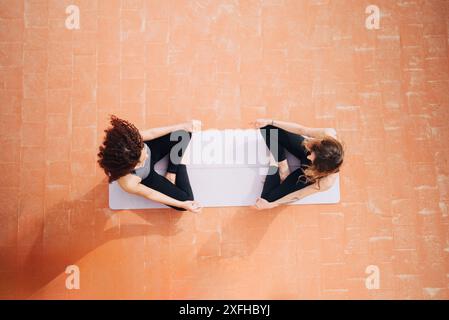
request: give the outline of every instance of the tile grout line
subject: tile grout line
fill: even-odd
[[[146,110],[147,106],[146,101],[147,101],[146,97],[147,89],[147,74],[146,70],[147,66],[147,47],[145,39],[146,32],[147,28],[146,9],[146,1],[144,1],[143,4],[143,23],[144,53],[144,75],[143,102],[144,128],[147,128],[147,112]],[[146,249],[147,245],[147,236],[143,236],[143,244],[144,250]],[[144,273],[147,268],[147,262],[144,256],[143,263],[143,267]],[[144,294],[146,294],[147,288],[146,284],[144,282],[143,285],[143,290]]]
[[[22,71],[21,79],[22,85],[20,116],[21,122],[20,141],[19,158],[19,179],[22,177],[23,169],[23,153],[22,149],[23,139],[23,112],[24,90],[25,83],[24,78],[24,45],[22,40],[22,55],[21,59]],[[20,229],[19,222],[19,216],[21,204],[21,183],[19,180],[18,200],[17,202],[18,204],[16,215],[17,216],[16,239],[16,246],[19,246],[19,234]],[[25,16],[25,0],[23,2],[24,10],[22,19],[24,34],[26,29]],[[18,252],[16,252],[16,262],[18,262]],[[45,193],[44,195],[44,207],[45,205]]]
[[[69,193],[70,195],[69,202],[73,201],[72,197],[73,183],[73,176],[71,168],[72,164],[73,144],[73,115],[72,117],[73,111],[73,97],[75,89],[74,84],[74,43],[73,32],[77,31],[70,31],[71,49],[71,84],[70,97],[69,120],[69,124],[70,130],[69,134],[70,138],[70,146],[69,163],[69,167],[71,179],[69,187]],[[73,207],[72,209],[71,205],[68,211],[68,228],[69,236],[71,233],[71,224]],[[70,235],[69,237],[69,247],[70,245]]]
[[[45,167],[44,188],[44,206],[42,234],[42,244],[44,249],[45,229],[46,223],[47,214],[46,216],[47,211],[47,207],[48,197],[46,190],[47,190],[48,176],[47,148],[45,146],[45,164],[44,169]],[[46,43],[46,55],[47,59],[46,68],[46,90],[45,94],[46,98],[46,105],[45,116],[47,119],[48,113],[48,98],[49,94],[48,91],[49,63],[48,55],[49,33],[49,18],[47,15],[47,24],[46,28],[47,32]],[[45,129],[45,139],[47,145],[48,140],[47,130],[48,128],[46,124]],[[48,4],[47,6],[47,13],[48,11]]]

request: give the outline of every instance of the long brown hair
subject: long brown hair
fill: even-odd
[[[316,139],[306,139],[303,141],[303,145],[307,151],[315,153],[315,158],[311,165],[304,165],[304,174],[299,177],[298,181],[301,180],[307,183],[313,183],[317,182],[318,188],[320,188],[320,180],[328,175],[339,172],[340,168],[343,163],[344,153],[344,148],[341,142],[330,136],[326,136]]]
[[[106,133],[103,143],[99,148],[99,153],[97,154],[99,158],[97,162],[107,175],[110,183],[131,172],[139,161],[144,144],[143,139],[139,131],[133,124],[114,115],[110,115],[110,122],[112,126],[103,131]]]

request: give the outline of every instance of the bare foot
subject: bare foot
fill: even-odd
[[[277,161],[276,161],[274,157],[271,153],[270,151],[269,158],[269,165],[271,166],[278,167],[279,165]]]
[[[202,123],[200,120],[191,120],[184,123],[184,124],[186,131],[193,132],[191,133],[201,131]]]
[[[176,176],[176,174],[175,173],[167,172],[165,176],[165,178],[169,180],[171,183],[175,184]]]
[[[278,167],[279,165],[279,173],[281,182],[285,180],[288,176],[290,173],[290,172],[287,160],[282,160],[284,161],[279,162]]]

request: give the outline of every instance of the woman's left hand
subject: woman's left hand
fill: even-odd
[[[258,210],[263,210],[270,209],[274,208],[278,206],[278,204],[274,202],[269,202],[266,200],[262,198],[258,198],[254,207]]]
[[[191,121],[187,121],[184,125],[184,128],[186,131],[193,132],[201,131],[202,122],[199,120],[189,120]]]

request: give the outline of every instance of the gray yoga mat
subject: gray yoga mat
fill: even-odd
[[[256,199],[260,196],[268,167],[268,151],[258,130],[248,130],[211,130],[194,133],[190,145],[190,149],[186,154],[188,172],[195,199],[204,207],[250,206],[254,204]],[[111,209],[145,209],[168,208],[164,205],[126,192],[116,182],[109,184],[109,205]],[[335,182],[329,190],[319,192],[292,203],[289,205],[312,204],[334,204],[340,201],[339,175]],[[165,174],[168,156],[156,164],[155,169],[159,174]],[[299,160],[287,153],[287,157],[291,171],[299,167]],[[228,161],[224,160],[226,154]]]

